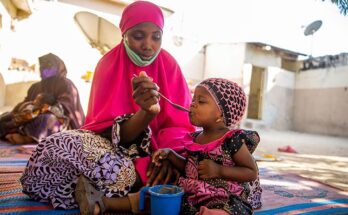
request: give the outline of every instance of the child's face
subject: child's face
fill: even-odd
[[[200,127],[208,127],[215,126],[216,124],[216,120],[221,117],[222,114],[213,98],[209,92],[203,87],[196,87],[193,98],[192,103],[190,106],[190,115],[189,113],[190,122],[194,125]]]
[[[35,98],[33,102],[34,105],[36,106],[40,106],[42,102],[43,96],[42,94],[38,94]]]

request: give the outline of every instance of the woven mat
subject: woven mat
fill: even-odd
[[[282,173],[273,171],[267,168],[260,168],[260,182],[263,189],[263,193],[262,197],[263,207],[255,212],[255,214],[296,214],[307,212],[304,214],[333,214],[337,213],[342,214],[342,210],[348,214],[348,193],[315,181],[290,173]]]
[[[348,194],[344,192],[318,182],[304,178],[298,175],[289,173],[284,173],[273,171],[269,168],[260,167],[260,177],[263,190],[263,207],[254,214],[296,214],[300,213],[311,214],[343,214],[348,211]],[[56,210],[47,204],[31,200],[21,192],[22,188],[18,180],[20,178],[30,154],[35,147],[34,145],[29,146],[16,146],[0,143],[0,153],[3,157],[0,157],[0,214],[43,214],[47,215],[54,214],[79,214],[79,210]]]
[[[278,160],[269,162],[265,161],[258,162],[260,167],[265,167],[272,170],[284,173],[293,173],[312,180],[334,187],[343,191],[348,191],[348,157],[315,155],[303,154],[279,153],[275,155]]]
[[[36,145],[14,145],[1,141],[0,142],[0,214],[15,215],[21,214],[22,215],[40,214],[45,215],[60,215],[64,214],[67,215],[80,214],[79,209],[65,210],[58,210],[47,204],[29,199],[29,197],[22,193],[22,187],[19,180],[30,156],[34,149],[35,149]],[[123,213],[118,213],[114,215],[130,215]]]

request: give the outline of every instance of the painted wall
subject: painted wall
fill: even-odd
[[[291,72],[275,67],[268,67],[265,72],[265,77],[263,97],[262,120],[257,121],[253,120],[246,120],[248,124],[255,123],[262,126],[276,129],[281,130],[291,130],[293,126],[292,124],[293,116],[293,106],[294,93],[295,73]],[[247,95],[249,95],[251,76],[252,65],[247,63],[244,67],[243,78],[243,83],[244,89]]]
[[[258,121],[252,120],[246,120],[266,127],[268,127],[280,130],[291,130],[293,126],[292,124],[293,116],[293,105],[294,93],[293,93],[295,82],[295,73],[280,68],[282,65],[281,57],[273,52],[262,50],[247,46],[244,70],[243,75],[243,85],[246,92],[249,96],[249,92],[251,77],[252,65],[265,68],[263,99],[262,115],[262,119]]]
[[[223,77],[237,82],[242,85],[247,95],[249,95],[251,77],[252,65],[265,68],[262,116],[262,120],[256,120],[244,119],[242,123],[257,124],[257,126],[251,125],[251,127],[256,127],[260,125],[277,129],[284,130],[292,129],[294,88],[295,78],[295,73],[280,68],[282,63],[280,56],[273,52],[252,48],[244,43],[226,44],[213,43],[206,46],[205,53],[205,61],[203,78],[214,77]],[[195,77],[198,77],[198,70]]]
[[[247,123],[257,125],[252,127],[258,128],[256,126],[268,127],[280,130],[293,130],[304,132],[344,136],[348,136],[348,66],[339,66],[326,69],[320,69],[305,71],[298,73],[284,69],[284,60],[275,52],[254,48],[243,43],[236,44],[210,44],[205,47],[205,54],[200,52],[182,68],[188,78],[196,80],[211,77],[222,77],[236,81],[242,85],[246,93],[249,94],[252,65],[265,68],[262,114],[262,120],[257,120],[244,119],[243,124]]]
[[[276,67],[281,67],[281,57],[272,51],[261,50],[252,46],[248,45],[245,53],[245,63],[249,63],[259,67],[263,67],[266,68],[271,66]]]
[[[267,71],[267,75],[265,92],[264,97],[263,120],[272,128],[280,130],[291,130],[293,126],[293,109],[295,77],[295,73],[284,70],[279,68],[273,67],[269,67]]]
[[[303,132],[307,132],[328,135],[348,136],[348,66],[342,66],[323,69],[310,70],[301,72],[296,75],[295,95],[294,104],[294,130]]]

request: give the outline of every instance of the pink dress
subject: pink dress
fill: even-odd
[[[210,159],[221,165],[234,167],[235,164],[232,158],[234,154],[238,151],[244,142],[249,142],[249,145],[253,145],[251,135],[257,132],[237,130],[231,130],[219,139],[210,143],[202,145],[194,142],[194,140],[185,144],[185,148],[188,155],[185,170],[185,175],[179,179],[179,186],[183,187],[185,191],[185,198],[183,210],[185,214],[196,214],[202,205],[210,209],[222,209],[231,214],[252,214],[252,208],[247,200],[250,190],[249,183],[243,183],[217,178],[200,180],[198,170],[198,163],[204,159]],[[195,138],[199,133],[195,131],[190,138]]]

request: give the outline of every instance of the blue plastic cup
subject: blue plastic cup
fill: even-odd
[[[139,206],[140,210],[144,210],[145,204],[145,195],[147,192],[151,194],[150,195],[151,215],[179,215],[181,207],[182,197],[184,193],[183,189],[177,186],[173,185],[155,185],[157,186],[149,187],[145,187],[141,189],[140,194],[140,204]]]

